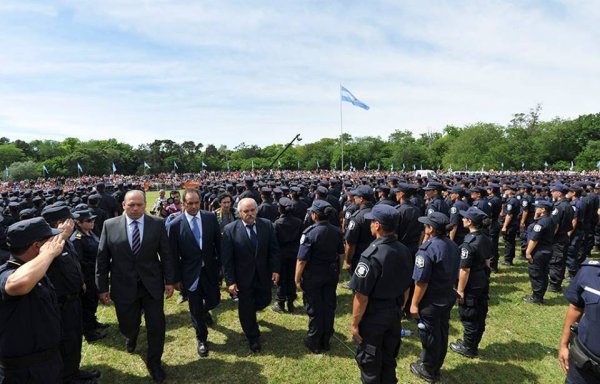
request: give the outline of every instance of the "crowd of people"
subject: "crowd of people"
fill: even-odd
[[[308,329],[304,344],[310,353],[326,353],[330,348],[337,301],[336,288],[342,279],[353,292],[351,334],[356,346],[355,355],[363,383],[395,383],[403,316],[416,319],[422,346],[420,357],[410,366],[411,372],[427,382],[438,382],[448,348],[467,358],[475,358],[485,332],[491,277],[520,258],[527,263],[532,292],[522,300],[543,306],[545,291],[563,292],[565,279],[570,282],[564,296],[570,302],[560,343],[559,360],[569,383],[597,383],[600,379],[600,263],[589,258],[594,247],[600,247],[600,174],[529,172],[467,175],[439,173],[430,180],[410,173],[281,171],[261,174],[223,173],[70,179],[6,185],[0,193],[0,382],[37,382],[95,383],[101,372],[80,370],[82,338],[92,343],[106,336],[106,326],[96,320],[98,302],[113,303],[127,352],[135,352],[143,313],[148,336],[147,367],[155,383],[167,378],[161,362],[165,339],[164,299],[179,291],[180,301],[187,301],[201,359],[210,354],[209,328],[213,321],[210,311],[220,305],[222,282],[237,305],[239,320],[252,354],[263,350],[256,313],[272,304],[272,286],[277,286],[272,311],[292,314],[299,291],[308,317]],[[451,309],[458,303],[464,338],[449,343],[448,336]],[[145,189],[162,188],[156,201],[146,202]],[[499,253],[500,237],[504,245],[503,258]]]

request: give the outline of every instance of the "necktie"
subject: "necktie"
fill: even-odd
[[[132,250],[135,255],[140,251],[141,245],[140,238],[140,234],[138,225],[138,221],[135,220],[131,223],[133,224],[132,241]]]
[[[257,236],[254,230],[254,225],[246,225],[250,233],[250,240],[255,252],[256,252],[257,244]]]
[[[201,235],[197,220],[199,219],[195,216],[192,218],[191,225],[192,223],[191,228],[193,233],[199,246],[201,245]]]

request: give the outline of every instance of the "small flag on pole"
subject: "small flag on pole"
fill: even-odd
[[[319,169],[320,169],[320,164],[318,160],[316,162],[316,168]]]
[[[8,166],[5,166],[5,176],[7,179],[10,175],[10,172]]]
[[[230,170],[230,163],[231,162],[227,161],[227,167],[228,173]]]
[[[340,84],[341,100],[345,101],[350,103],[365,110],[369,110],[371,108],[370,107],[361,101],[356,98],[350,91],[341,85]]]
[[[364,166],[364,170],[367,170],[368,168],[367,163],[365,160]]]
[[[416,166],[417,165],[413,164],[413,170],[416,170]]]
[[[393,172],[394,170],[394,166],[392,162],[390,166],[390,171]]]
[[[281,167],[281,162],[282,161],[278,160],[278,165],[280,169]]]
[[[151,168],[149,164],[148,164],[145,160],[143,164],[144,168],[150,169]]]
[[[598,161],[596,165],[597,168],[600,168],[600,161]]]
[[[377,169],[379,172],[380,168],[380,164],[378,161],[378,165]]]
[[[42,167],[42,169],[44,174],[48,175],[49,173],[47,168],[44,164]]]
[[[405,163],[402,163],[402,169],[405,170]]]
[[[521,165],[523,170],[524,168],[525,170],[525,164],[523,161]]]
[[[112,165],[112,171],[113,175],[115,173],[117,169],[115,164],[113,160]]]
[[[79,162],[77,162],[77,169],[78,171],[83,173],[83,169],[81,165],[80,166]]]
[[[202,160],[202,164],[201,164],[203,168],[208,166],[207,165],[204,161],[203,162]]]
[[[173,167],[174,169],[178,169],[178,166],[176,162],[174,160],[173,163]]]
[[[574,162],[572,161],[571,160],[570,171],[573,171],[574,167]]]
[[[544,163],[544,167],[547,168],[548,167],[548,163],[546,160]]]
[[[501,166],[502,171],[504,168],[504,164],[502,161]]]

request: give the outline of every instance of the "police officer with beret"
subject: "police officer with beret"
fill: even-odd
[[[285,310],[284,305],[287,302],[288,313],[294,312],[294,302],[297,296],[296,292],[295,277],[296,258],[298,254],[299,244],[303,227],[303,221],[292,215],[292,201],[285,197],[279,199],[278,209],[280,216],[274,223],[275,235],[279,245],[281,257],[280,264],[280,277],[279,284],[277,288],[277,296],[276,303],[271,309],[282,314]]]
[[[588,260],[582,264],[581,268],[566,291],[565,296],[569,302],[569,306],[566,316],[561,337],[558,357],[560,365],[567,376],[566,384],[591,384],[600,382],[600,304],[600,261]]]
[[[559,183],[554,185],[550,188],[554,204],[554,209],[552,212],[552,218],[557,229],[556,228],[553,243],[553,252],[550,260],[549,275],[549,291],[554,292],[562,292],[562,282],[564,278],[566,266],[566,258],[569,241],[569,233],[573,228],[572,222],[574,214],[573,210],[566,198],[568,187]]]
[[[371,232],[369,220],[365,218],[365,214],[371,211],[373,194],[372,190],[369,186],[363,185],[354,190],[354,195],[355,203],[359,208],[351,217],[345,235],[346,242],[345,251],[345,260],[343,268],[349,271],[351,277],[353,274],[361,254],[369,245],[374,239]]]
[[[310,209],[312,218],[315,223],[304,230],[300,239],[300,246],[298,251],[295,278],[295,282],[298,289],[303,291],[304,306],[309,318],[307,337],[304,342],[307,348],[313,353],[318,353],[330,350],[330,339],[334,331],[334,318],[337,301],[336,288],[339,279],[340,263],[344,250],[342,233],[340,229],[329,222],[330,218],[338,213],[328,202],[321,200],[315,200]]]
[[[446,236],[446,227],[449,223],[449,217],[440,212],[433,212],[428,216],[420,217],[419,221],[425,225],[425,233],[430,239],[419,247],[416,255],[413,276],[415,283],[415,288],[410,311],[412,316],[419,321],[419,331],[423,349],[420,360],[410,365],[412,373],[429,382],[439,381],[441,367],[444,361],[448,346],[449,321],[451,309],[456,299],[456,294],[453,288],[458,278],[459,264],[460,260],[458,246]]]
[[[98,293],[95,282],[95,272],[96,258],[98,249],[99,239],[93,231],[96,217],[90,209],[81,211],[74,212],[79,216],[76,221],[76,227],[70,238],[70,240],[79,258],[86,288],[85,292],[82,295],[82,310],[83,332],[84,336],[88,342],[93,342],[103,338],[107,335],[99,330],[108,326],[97,322],[96,313],[98,305]]]
[[[528,263],[528,270],[532,288],[532,295],[524,297],[523,300],[531,303],[542,304],[544,296],[548,286],[548,278],[549,264],[552,253],[552,246],[554,235],[555,226],[551,217],[553,206],[551,202],[544,200],[539,200],[534,203],[535,208],[534,217],[534,222],[529,225],[527,229],[527,234],[528,244],[525,253]]]
[[[478,346],[485,330],[485,323],[488,311],[489,291],[489,267],[492,247],[490,238],[482,232],[483,223],[487,216],[484,212],[475,207],[471,207],[467,210],[460,212],[464,226],[469,232],[460,246],[460,268],[457,289],[460,316],[464,329],[464,338],[450,344],[450,348],[455,352],[470,358],[478,357]]]
[[[515,196],[517,187],[514,185],[507,185],[505,193],[506,201],[502,211],[502,215],[500,219],[502,224],[501,232],[503,235],[505,249],[505,253],[503,265],[508,266],[513,265],[513,261],[515,257],[516,237],[519,222],[518,217],[520,210],[520,204],[518,200]]]
[[[10,245],[10,258],[8,262],[0,266],[0,383],[62,383],[62,361],[59,349],[61,331],[59,306],[55,292],[46,274],[48,268],[54,259],[61,254],[65,240],[58,235],[64,230],[50,228],[43,218],[38,217],[13,224],[8,229],[8,238]]]
[[[411,271],[412,257],[408,248],[399,242],[394,235],[399,217],[398,210],[386,204],[378,204],[364,217],[370,220],[370,228],[375,239],[366,250],[362,252],[360,260],[350,282],[350,286],[355,292],[353,303],[351,332],[357,346],[355,358],[361,371],[362,383],[396,383],[396,360],[401,342],[401,326],[402,310],[407,299],[411,282]]]

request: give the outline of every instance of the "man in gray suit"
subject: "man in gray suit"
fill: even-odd
[[[133,190],[126,193],[123,205],[124,215],[107,220],[104,224],[99,244],[96,271],[96,281],[100,298],[103,303],[108,303],[112,297],[115,307],[121,333],[127,338],[126,348],[129,353],[134,353],[141,322],[141,313],[143,309],[147,328],[148,350],[146,363],[153,380],[162,383],[166,377],[161,361],[165,338],[164,293],[168,299],[172,295],[176,283],[175,262],[171,253],[164,223],[162,219],[145,214],[146,202],[143,191]],[[109,272],[111,289],[109,295]]]
[[[222,249],[222,256],[223,270],[229,291],[232,295],[237,294],[239,298],[238,311],[241,326],[248,340],[250,348],[253,353],[261,352],[260,331],[257,323],[256,312],[268,306],[271,301],[271,288],[272,282],[278,285],[280,263],[279,249],[273,226],[269,220],[256,217],[257,211],[256,201],[252,198],[242,198],[238,204],[239,219],[225,226],[223,234]]]

